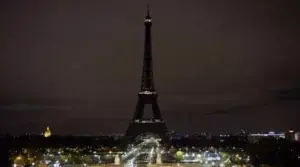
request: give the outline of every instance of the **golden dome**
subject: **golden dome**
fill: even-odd
[[[44,137],[46,137],[46,138],[51,136],[51,131],[49,127],[47,127],[45,133],[44,132]]]

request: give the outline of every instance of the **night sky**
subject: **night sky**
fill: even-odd
[[[271,130],[286,131],[290,128],[300,129],[300,47],[299,2],[279,0],[163,0],[150,0],[152,18],[154,75],[155,84],[159,97],[160,108],[169,130],[192,133],[197,132],[235,132],[241,129],[252,131],[267,131]],[[147,1],[136,0],[124,1],[117,0],[79,1],[8,1],[0,1],[0,57],[0,133],[41,133],[48,124],[56,134],[94,134],[125,131],[134,112],[141,80],[144,36],[144,19]]]

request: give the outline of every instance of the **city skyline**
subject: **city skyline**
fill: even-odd
[[[300,103],[300,74],[298,53],[299,29],[297,5],[292,2],[281,2],[253,1],[248,3],[236,1],[229,3],[222,1],[205,1],[197,2],[192,0],[184,2],[167,1],[163,2],[151,1],[151,8],[153,19],[153,57],[156,88],[160,95],[159,102],[162,114],[170,130],[190,133],[203,131],[217,133],[236,131],[243,129],[251,131],[264,131],[273,130],[286,131],[290,128],[300,129],[298,122]],[[94,134],[125,131],[134,111],[137,98],[136,94],[139,88],[143,55],[143,25],[146,3],[142,1],[123,2],[115,1],[106,2],[56,3],[33,3],[21,2],[1,2],[1,17],[5,24],[0,28],[2,36],[0,50],[3,60],[0,69],[0,122],[0,133],[11,133],[42,132],[47,125],[53,128],[53,133],[64,134]]]

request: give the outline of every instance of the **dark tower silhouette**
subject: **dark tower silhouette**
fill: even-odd
[[[147,12],[144,23],[145,27],[144,55],[143,66],[142,78],[140,91],[138,94],[138,100],[135,113],[133,118],[126,133],[126,137],[135,137],[142,134],[151,133],[161,136],[163,136],[166,134],[167,130],[166,126],[162,117],[160,111],[157,101],[158,96],[155,89],[154,85],[153,74],[152,57],[151,34],[151,30],[152,22],[149,9],[149,4],[147,7]],[[153,115],[152,119],[148,120],[143,118],[144,114],[144,109],[147,104],[152,105],[152,109]]]

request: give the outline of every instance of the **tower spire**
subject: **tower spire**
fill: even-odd
[[[152,57],[152,48],[151,33],[151,29],[152,23],[150,14],[149,3],[147,6],[147,11],[144,23],[145,27],[145,33],[144,48],[144,52],[143,69],[142,80],[140,92],[143,93],[147,92],[148,93],[155,93],[154,83],[153,78]]]
[[[150,6],[148,2],[147,7],[147,12],[146,17],[150,17]]]

